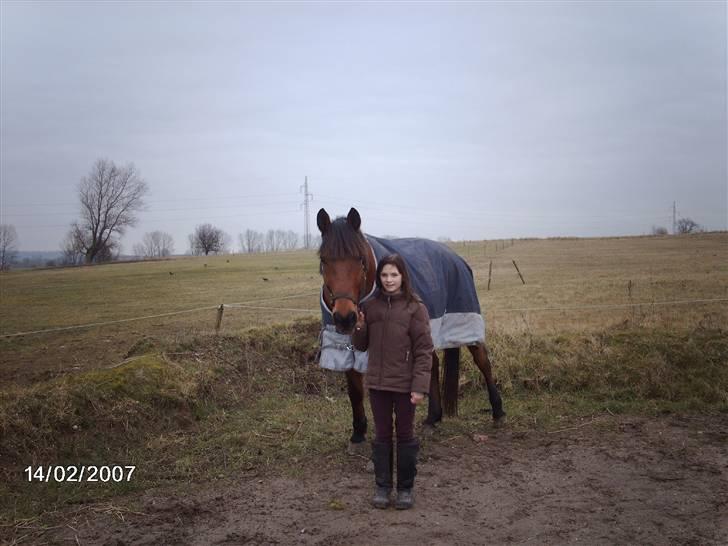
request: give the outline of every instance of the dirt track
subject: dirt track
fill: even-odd
[[[140,513],[84,510],[49,534],[27,536],[23,543],[77,544],[416,544],[561,544],[575,542],[590,544],[728,544],[728,415],[710,417],[652,419],[613,417],[553,433],[494,430],[473,437],[437,438],[425,442],[417,485],[417,505],[412,511],[374,510],[368,503],[372,480],[363,457],[350,457],[343,463],[320,460],[306,468],[305,478],[247,477],[229,485],[203,488],[188,496],[171,498],[164,491],[150,492],[135,500],[141,503]]]

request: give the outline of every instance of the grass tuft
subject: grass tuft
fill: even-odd
[[[296,475],[313,458],[343,456],[352,420],[344,376],[319,369],[314,363],[319,327],[319,320],[305,319],[221,336],[196,336],[175,343],[146,337],[135,352],[147,346],[152,352],[134,355],[115,367],[64,376],[26,387],[17,386],[0,393],[0,469],[6,478],[0,486],[0,512],[9,518],[28,517],[74,502],[89,502],[160,484],[185,484],[274,471]],[[724,330],[699,327],[681,332],[636,327],[628,323],[599,333],[521,334],[491,332],[488,345],[512,428],[552,428],[574,419],[584,419],[599,413],[728,412],[728,337]],[[24,483],[23,468],[29,465],[137,465],[133,482],[94,488],[84,484]],[[482,380],[465,350],[459,418],[443,421],[441,432],[448,435],[481,430],[490,422]],[[339,509],[335,498],[329,508]]]

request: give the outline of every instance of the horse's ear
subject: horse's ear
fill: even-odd
[[[356,209],[352,207],[349,212],[347,216],[347,221],[352,228],[356,231],[360,230],[361,222],[361,217]]]
[[[324,234],[329,228],[331,224],[330,218],[328,214],[323,207],[318,211],[317,218],[317,225],[321,233]]]

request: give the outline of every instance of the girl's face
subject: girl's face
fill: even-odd
[[[385,292],[388,293],[396,293],[401,289],[402,283],[402,277],[397,267],[391,264],[388,264],[383,266],[380,276],[381,283]]]

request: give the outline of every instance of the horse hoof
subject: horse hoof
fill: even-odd
[[[360,456],[364,457],[368,456],[370,448],[368,443],[364,442],[354,443],[350,442],[347,449],[347,455]]]
[[[507,423],[506,416],[505,414],[501,416],[493,418],[493,424],[494,428],[503,428]]]

